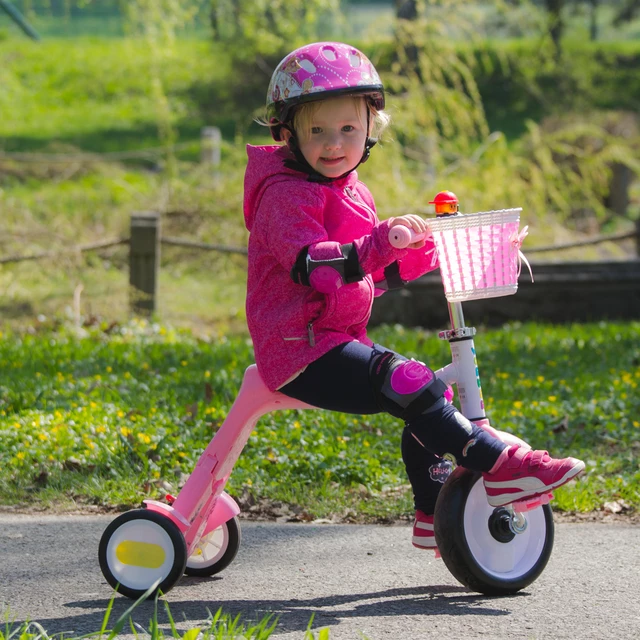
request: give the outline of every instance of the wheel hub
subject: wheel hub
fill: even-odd
[[[512,517],[508,510],[503,507],[495,508],[490,516],[488,522],[488,528],[493,538],[497,541],[505,544],[510,542],[515,538],[516,534],[513,530],[511,525]]]

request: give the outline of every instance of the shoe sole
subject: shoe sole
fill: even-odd
[[[545,485],[528,488],[525,486],[534,482],[542,482],[537,478],[522,478],[522,487],[514,487],[514,481],[496,482],[484,481],[485,487],[487,491],[487,500],[492,507],[499,507],[528,498],[536,497],[544,494],[567,483],[581,473],[585,468],[584,462],[578,461],[561,479],[549,485]],[[504,493],[497,495],[489,495],[488,489],[508,489],[510,488],[515,489],[517,492]]]
[[[434,540],[431,544],[421,544],[422,541],[420,537],[414,536],[412,540],[413,546],[419,549],[432,550],[437,549],[437,545]]]

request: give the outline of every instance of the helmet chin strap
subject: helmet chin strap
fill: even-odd
[[[362,156],[358,163],[351,169],[339,176],[333,178],[322,175],[309,164],[300,149],[295,131],[288,123],[281,126],[290,133],[287,145],[290,150],[295,156],[295,160],[290,159],[284,160],[284,165],[288,168],[307,174],[309,182],[322,183],[328,183],[345,178],[359,166],[368,160],[372,148],[378,142],[377,138],[367,136]],[[367,108],[367,132],[369,129],[369,111]]]

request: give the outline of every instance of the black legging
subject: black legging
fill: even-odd
[[[382,412],[371,384],[369,374],[370,359],[380,352],[392,351],[378,345],[371,347],[355,341],[338,346],[312,363],[292,381],[281,388],[281,392],[318,408],[352,414],[374,414]],[[456,410],[448,404],[443,408],[423,415],[406,425],[402,434],[401,453],[413,491],[415,507],[428,514],[433,513],[437,497],[450,467],[441,457],[445,452],[454,452],[459,459],[459,453],[472,436],[463,430],[455,418]],[[464,466],[481,470],[489,470],[505,446],[474,427],[473,436],[485,446],[471,446],[472,455],[468,456]]]

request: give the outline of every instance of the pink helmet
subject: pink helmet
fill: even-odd
[[[320,100],[332,95],[363,95],[368,97],[372,105],[380,111],[385,106],[384,88],[376,69],[367,57],[357,49],[349,45],[336,42],[320,42],[303,46],[288,54],[277,66],[272,76],[267,95],[267,117],[271,120],[285,124],[291,119],[293,107],[303,103]],[[277,140],[281,140],[280,127],[272,127],[272,135]]]

